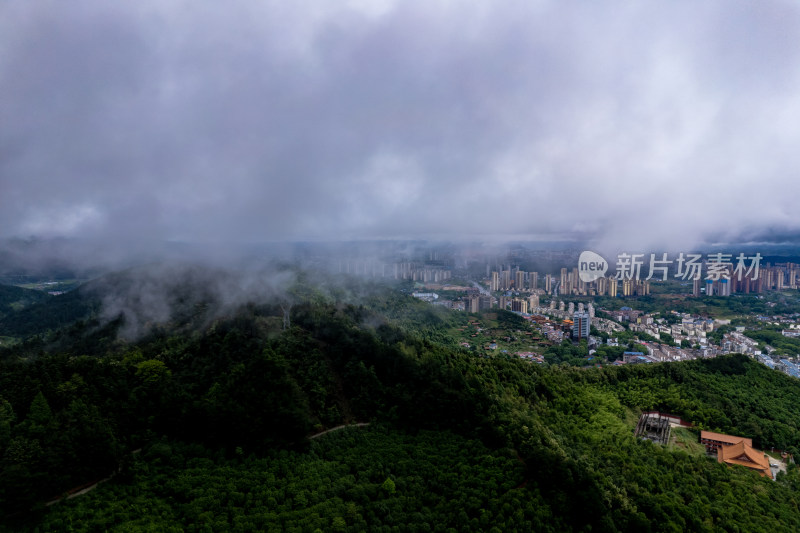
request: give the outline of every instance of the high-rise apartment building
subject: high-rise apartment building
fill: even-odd
[[[515,280],[514,287],[516,291],[521,291],[525,289],[525,272],[520,270],[515,273]]]
[[[501,277],[501,290],[509,290],[511,287],[511,270],[503,270]]]
[[[570,274],[570,284],[571,294],[580,294],[580,285],[581,283],[577,267],[575,267]]]
[[[519,298],[514,298],[511,303],[511,310],[516,312],[523,313],[528,313],[528,303],[526,300]]]
[[[634,280],[632,279],[624,279],[623,282],[623,296],[625,297],[632,296],[633,294]]]
[[[721,296],[731,296],[731,284],[729,280],[724,278],[717,281],[718,289],[717,295]]]
[[[588,339],[590,330],[590,318],[588,312],[577,312],[573,314],[573,328],[572,332],[573,340],[577,341],[581,339]]]
[[[597,294],[600,296],[606,295],[608,291],[608,278],[602,277],[597,280]]]
[[[698,278],[693,280],[693,286],[692,295],[695,297],[700,297],[702,294],[701,290],[703,285],[702,278]]]
[[[496,292],[500,290],[500,284],[499,273],[496,271],[492,271],[491,274],[490,289],[492,292]]]
[[[538,287],[538,272],[532,271],[534,272],[529,272],[528,277],[528,287],[533,291],[534,291],[539,288]]]
[[[608,280],[608,295],[611,297],[615,297],[617,296],[618,288],[618,281],[617,279],[612,277],[613,278],[607,278]]]

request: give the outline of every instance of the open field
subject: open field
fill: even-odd
[[[706,450],[704,445],[700,444],[698,434],[690,428],[673,426],[671,432],[671,437],[669,447],[675,450],[681,450],[685,451],[691,455],[695,455],[702,456],[706,455]]]

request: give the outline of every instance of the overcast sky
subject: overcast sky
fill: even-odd
[[[492,1],[196,1],[65,2],[4,0],[0,5],[0,237],[82,237],[109,243],[175,240],[204,243],[288,240],[397,239],[588,238],[614,246],[654,250],[690,246],[702,241],[780,240],[800,232],[800,4],[793,1],[646,2]]]

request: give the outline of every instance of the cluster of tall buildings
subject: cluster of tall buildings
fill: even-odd
[[[439,266],[433,266],[418,262],[399,262],[389,263],[371,260],[339,260],[338,265],[338,273],[378,278],[388,278],[418,281],[428,283],[441,283],[452,279],[452,272],[450,268]]]
[[[520,270],[519,267],[510,268],[499,271],[492,271],[490,275],[490,289],[492,292],[514,290],[519,292],[530,291],[534,291],[538,289],[539,281],[539,276],[538,272],[527,272]]]
[[[539,306],[539,294],[531,294],[526,298],[514,297],[503,295],[496,299],[490,295],[469,294],[462,299],[465,303],[464,309],[468,312],[477,312],[490,309],[496,305],[502,309],[509,309],[515,312],[527,314]]]
[[[646,280],[632,279],[626,279],[620,280],[614,277],[603,277],[588,283],[581,280],[577,268],[570,270],[562,267],[558,278],[547,274],[542,275],[544,293],[551,294],[585,296],[644,296],[650,294],[650,282]],[[540,289],[539,272],[525,272],[516,267],[503,270],[491,272],[489,287],[492,292],[505,291],[528,292],[536,292]]]
[[[603,277],[588,283],[581,280],[577,268],[570,270],[561,267],[559,287],[559,294],[564,295],[597,296],[645,296],[650,294],[650,281],[638,279],[619,279],[613,276]]]
[[[525,272],[516,267],[505,266],[503,270],[490,272],[490,290],[495,292],[500,291],[535,292],[540,288],[547,294],[586,296],[645,296],[650,294],[650,281],[646,279],[630,278],[620,279],[614,276],[603,277],[591,282],[584,282],[579,275],[578,268],[561,268],[557,276],[544,274],[540,277],[539,272]],[[700,278],[693,281],[693,295],[726,296],[737,293],[741,294],[760,293],[771,290],[800,289],[800,265],[788,262],[772,265],[768,263],[757,271],[741,275],[734,271],[734,266],[730,264],[713,279]]]
[[[650,281],[637,279],[627,279],[619,280],[614,277],[603,277],[589,284],[588,295],[608,296],[615,297],[620,295],[625,297],[632,296],[645,296],[650,294]]]
[[[760,269],[757,274],[754,272],[741,276],[735,273],[731,264],[718,279],[699,279],[693,280],[693,296],[729,296],[736,293],[740,294],[761,293],[772,290],[800,289],[800,264],[790,263],[768,264]]]
[[[466,312],[477,313],[481,311],[490,309],[494,306],[495,300],[491,295],[469,294],[463,298],[464,304],[464,309]]]
[[[717,280],[707,279],[694,279],[692,295],[698,297],[704,294],[708,296],[730,296],[734,292],[739,292],[732,289],[737,281],[722,278]],[[751,292],[749,288],[751,280],[743,280],[745,283],[746,290],[740,292]],[[752,292],[761,292],[759,289]]]

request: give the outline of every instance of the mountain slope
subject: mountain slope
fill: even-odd
[[[633,421],[639,409],[666,408],[704,427],[751,437],[760,447],[779,446],[797,454],[799,382],[772,372],[744,356],[616,369],[581,369],[541,366],[515,359],[481,358],[438,341],[450,315],[409,312],[422,307],[408,297],[378,289],[352,303],[333,296],[295,301],[286,330],[279,300],[266,298],[221,315],[206,309],[208,320],[163,322],[138,340],[122,341],[108,336],[124,325],[108,323],[107,341],[91,358],[68,346],[67,339],[83,342],[85,325],[64,332],[62,345],[28,361],[9,354],[0,361],[0,504],[7,513],[18,513],[18,528],[88,519],[85,528],[144,527],[149,519],[160,527],[186,528],[200,522],[214,529],[281,529],[313,527],[373,531],[401,524],[411,529],[501,530],[614,531],[793,531],[800,528],[800,474],[793,464],[776,482],[747,471],[633,438]],[[77,499],[41,515],[23,512],[32,504],[112,472],[120,463],[124,473],[85,500]],[[309,435],[352,422],[369,422],[360,440],[332,433],[312,442]],[[269,494],[258,495],[258,477],[266,471]],[[398,460],[418,452],[417,467]],[[485,497],[472,496],[466,485],[480,487]],[[145,513],[132,513],[127,506],[132,500]],[[332,473],[317,479],[316,468]],[[98,509],[97,522],[85,517]]]
[[[3,317],[13,313],[31,305],[47,300],[49,296],[43,292],[9,285],[0,284],[0,320]]]

